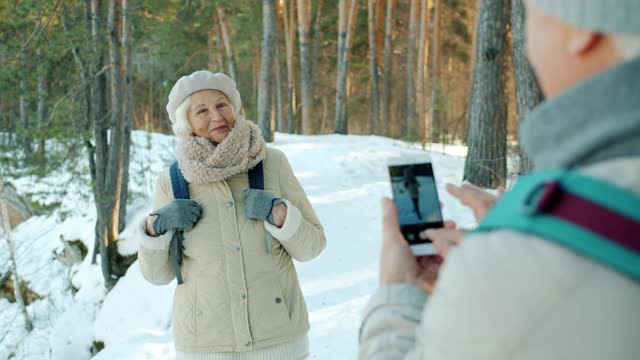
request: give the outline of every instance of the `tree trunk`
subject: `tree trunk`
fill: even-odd
[[[382,133],[388,137],[390,129],[389,124],[391,120],[390,104],[391,96],[392,57],[392,36],[393,18],[392,14],[393,10],[394,0],[387,0],[384,43],[384,64],[383,87],[382,118]]]
[[[342,121],[346,126],[347,129],[346,133],[348,133],[348,126],[349,122],[348,120],[349,116],[348,107],[348,100],[351,87],[351,78],[349,72],[347,71],[346,79],[345,96],[344,101],[342,107],[342,113],[341,117]]]
[[[534,72],[526,57],[525,34],[525,12],[523,0],[512,0],[512,23],[513,63],[515,74],[517,111],[519,125],[524,122],[528,113],[543,100],[544,97],[538,83]],[[519,150],[520,160],[520,174],[524,174],[530,172],[533,168],[533,164],[520,146]]]
[[[440,67],[440,43],[439,34],[441,6],[441,0],[435,0],[434,3],[433,29],[432,40],[432,56],[431,60],[432,64],[431,75],[431,96],[430,127],[429,131],[432,143],[437,143],[441,142],[441,100]]]
[[[370,69],[371,77],[370,82],[369,133],[374,134],[378,132],[380,119],[379,115],[378,80],[377,44],[376,37],[378,10],[377,0],[368,0],[368,21],[369,43]]]
[[[377,0],[376,19],[376,56],[378,63],[378,69],[382,70],[383,66],[384,52],[385,28],[386,20],[386,11],[388,0]],[[380,72],[377,78],[381,77]],[[381,97],[380,93],[378,97]]]
[[[416,92],[416,100],[417,116],[419,135],[422,143],[425,143],[426,139],[426,135],[425,131],[428,127],[425,123],[426,119],[425,96],[425,92],[424,90],[426,81],[425,76],[425,58],[427,37],[428,19],[428,0],[421,0],[420,21],[420,27],[418,45],[418,53],[417,68],[415,80]]]
[[[273,82],[273,57],[274,45],[275,23],[275,0],[263,0],[263,30],[261,56],[260,75],[258,95],[258,124],[261,130],[263,136],[266,142],[272,142],[270,90]]]
[[[270,116],[269,120],[270,124],[270,128],[272,129],[272,140],[270,141],[273,141],[274,136],[273,134],[276,128],[276,98],[275,94],[276,90],[275,88],[276,86],[274,81],[272,81],[270,85],[269,90],[271,93],[270,97],[269,95],[270,101]],[[275,76],[273,67],[272,66],[271,79]]]
[[[218,72],[224,72],[224,56],[223,58],[224,50],[224,43],[222,37],[222,32],[221,28],[220,23],[217,19],[217,15],[214,20],[216,25],[216,44],[217,52],[216,56],[218,64]]]
[[[287,115],[288,133],[291,134],[295,133],[295,120],[294,116],[295,108],[295,101],[294,97],[295,83],[294,60],[293,58],[294,48],[295,29],[294,25],[294,8],[295,0],[291,0],[291,7],[287,7],[289,0],[282,0],[283,12],[283,18],[285,37],[286,65],[287,65],[287,105],[288,113]]]
[[[326,127],[326,122],[328,115],[328,103],[327,98],[328,97],[324,96],[322,97],[323,109],[321,119],[320,132],[324,134]]]
[[[276,70],[275,68],[276,76],[276,82],[274,86],[275,100],[275,120],[274,131],[280,132],[284,132],[284,123],[282,111],[282,92],[281,87],[282,85],[280,72],[281,70],[279,65],[276,61]],[[276,59],[279,58],[279,52],[280,51],[276,50]],[[275,133],[272,140],[275,141]]]
[[[260,73],[260,51],[258,48],[255,52],[252,63],[252,81],[253,95],[252,97],[254,101],[255,105],[255,113],[257,114],[258,110],[258,106],[257,102],[258,98],[259,79]]]
[[[352,77],[348,70],[348,65],[351,61],[351,49],[353,42],[357,20],[358,8],[361,0],[355,0],[355,5],[353,2],[351,8],[348,26],[347,41],[345,51],[346,66],[347,80],[345,95],[345,99],[343,107],[343,116],[344,122],[347,126],[347,131],[348,133],[349,115],[348,107],[349,105],[349,98],[353,91],[352,83],[351,81]]]
[[[92,82],[91,97],[91,115],[95,140],[95,145],[94,150],[95,158],[90,160],[90,165],[93,161],[95,165],[94,199],[96,206],[97,217],[95,231],[95,239],[94,252],[92,258],[92,264],[96,263],[97,254],[101,253],[103,241],[106,237],[103,222],[105,218],[102,195],[104,192],[104,183],[106,171],[108,145],[107,132],[106,83],[106,74],[100,73],[104,59],[104,50],[102,46],[104,42],[102,38],[102,18],[103,6],[101,0],[90,0],[91,16],[91,37],[92,41],[88,42],[91,50],[90,65],[89,65]]]
[[[316,94],[317,75],[318,59],[319,59],[318,54],[320,43],[321,30],[320,28],[321,22],[322,8],[324,0],[318,0],[316,7],[316,13],[314,21],[314,33],[312,53],[312,61],[311,72],[312,76],[311,83],[311,93]]]
[[[147,117],[145,127],[145,131],[150,132],[154,132],[154,120],[153,122],[154,114],[154,76],[151,76],[149,81],[148,100],[148,106],[146,111]],[[151,136],[147,135],[147,140],[149,140]],[[219,68],[222,69],[222,67]]]
[[[19,92],[20,126],[18,127],[18,135],[21,141],[26,156],[29,158],[32,153],[32,145],[31,128],[27,111],[27,96],[26,73],[20,74],[19,87]],[[26,67],[26,56],[25,49],[22,49],[20,53],[21,63],[23,67]]]
[[[124,122],[122,118],[122,103],[121,92],[122,86],[120,70],[120,50],[116,0],[109,0],[107,25],[110,66],[110,83],[111,107],[110,112],[111,128],[107,156],[108,161],[106,167],[104,193],[101,194],[103,214],[101,234],[105,236],[101,243],[101,265],[107,288],[112,288],[115,284],[112,274],[111,260],[112,252],[117,252],[116,240],[118,233],[119,204],[121,192],[120,185],[122,168],[120,152],[124,135]]]
[[[276,21],[274,38],[275,54],[275,76],[276,80],[275,87],[276,106],[275,119],[276,124],[275,127],[276,131],[280,132],[284,132],[284,127],[282,111],[283,106],[282,101],[282,76],[281,63],[280,40],[282,30],[278,16],[278,11],[277,9],[278,5],[276,2],[275,8],[276,7],[275,19],[275,23]]]
[[[313,102],[313,96],[311,92],[311,79],[309,45],[309,34],[310,30],[309,17],[309,0],[297,0],[298,28],[298,35],[300,51],[300,63],[301,81],[300,85],[302,98],[302,134],[313,134],[314,128],[311,117]]]
[[[97,222],[97,235],[100,240],[101,265],[107,288],[112,288],[119,277],[123,276],[129,264],[125,262],[117,250],[117,243],[120,227],[121,208],[127,206],[123,201],[122,195],[127,187],[125,183],[126,172],[125,167],[128,163],[125,157],[130,153],[126,147],[130,144],[126,139],[127,131],[127,121],[123,113],[123,100],[121,96],[125,93],[121,73],[121,50],[119,40],[119,24],[123,24],[122,13],[118,12],[116,0],[110,0],[108,8],[108,23],[107,27],[110,64],[109,72],[110,76],[111,110],[110,108],[111,124],[109,144],[103,146],[102,158],[106,161],[106,166],[102,191],[96,195],[100,209]],[[98,160],[95,167],[99,168]]]
[[[348,21],[340,35],[343,38],[342,43],[342,49],[339,49],[338,56],[339,56],[336,101],[335,124],[334,132],[340,134],[348,134],[348,119],[346,114],[347,78],[350,48],[353,36],[358,4],[360,0],[350,0],[348,17]],[[341,5],[341,9],[346,10],[346,6]],[[344,24],[344,17],[342,21]]]
[[[43,52],[42,47],[37,47],[37,57],[40,64],[37,71],[38,95],[37,116],[38,140],[37,159],[36,157],[37,162],[43,169],[46,167],[45,160],[45,138],[47,109],[46,105],[47,95],[47,86],[46,82],[47,70],[45,63],[45,59],[42,53]]]
[[[237,78],[237,74],[236,65],[231,39],[227,25],[225,21],[224,9],[216,2],[216,9],[218,20],[220,27],[225,48],[229,70],[229,75],[234,81],[238,82]]]
[[[419,14],[419,0],[411,0],[410,11],[410,17],[408,33],[407,58],[407,63],[406,67],[407,71],[406,85],[407,87],[405,103],[406,122],[405,123],[405,138],[410,141],[414,141],[417,139],[416,120],[415,81],[416,75],[415,71],[416,61],[416,57],[415,53],[417,33],[417,18]]]
[[[506,184],[506,136],[507,108],[506,79],[504,75],[505,63],[508,56],[508,24],[510,16],[510,0],[482,0],[478,29],[477,60],[475,70],[471,101],[471,108],[468,141],[468,153],[465,164],[464,179],[482,187],[494,188]]]
[[[122,12],[122,39],[124,70],[124,91],[125,99],[123,105],[123,111],[122,120],[124,121],[123,168],[122,182],[120,198],[121,204],[119,213],[118,228],[119,233],[123,231],[126,225],[126,207],[128,196],[129,173],[131,134],[131,130],[133,119],[133,94],[132,71],[132,38],[130,33],[132,29],[132,23],[130,13],[128,0],[121,0]]]
[[[96,193],[95,195],[97,211],[96,232],[96,244],[97,253],[101,254],[104,241],[107,237],[105,230],[106,228],[105,222],[107,218],[104,205],[105,184],[107,171],[108,155],[109,146],[108,141],[109,115],[107,103],[107,96],[108,92],[107,83],[107,77],[106,72],[98,76],[96,94],[92,96],[96,99],[91,108],[95,109],[94,122],[95,139],[96,143],[95,150],[96,182]],[[99,59],[99,64],[104,64],[106,57],[104,50],[102,50]],[[96,263],[95,259],[92,259],[93,263]]]
[[[2,177],[0,177],[0,215],[2,216],[4,229],[6,236],[7,246],[9,251],[10,265],[10,270],[9,272],[13,274],[14,295],[20,308],[26,330],[29,332],[33,330],[33,325],[28,315],[25,302],[22,296],[20,284],[20,279],[18,275],[14,245],[11,226],[9,221],[9,217],[6,204],[4,197],[4,183]]]
[[[338,28],[337,51],[336,55],[337,61],[336,71],[337,69],[336,92],[336,106],[334,118],[334,132],[337,132],[338,128],[342,127],[342,121],[343,111],[342,100],[345,96],[341,93],[345,90],[342,85],[342,80],[344,57],[343,57],[346,40],[347,32],[348,8],[349,0],[339,0],[338,11],[339,15],[338,20]]]
[[[475,12],[472,35],[472,41],[471,52],[470,54],[468,87],[472,90],[474,79],[475,66],[477,62],[477,57],[478,35],[477,29],[479,26],[480,16],[481,0],[475,0]],[[466,110],[467,126],[470,112],[471,114],[471,109],[472,103],[469,97],[466,103]],[[468,126],[467,128],[467,133],[463,135],[466,139],[468,136]]]

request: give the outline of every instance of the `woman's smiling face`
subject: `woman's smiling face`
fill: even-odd
[[[190,103],[187,115],[193,134],[207,139],[216,144],[221,143],[228,135],[235,124],[235,117],[233,108],[225,94],[217,90],[208,89],[193,93],[190,98]]]

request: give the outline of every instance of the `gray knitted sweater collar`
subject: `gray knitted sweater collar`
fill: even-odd
[[[522,124],[520,130],[520,141],[526,153],[533,161],[535,170],[563,167],[583,166],[619,157],[632,156],[640,156],[640,57],[631,61],[615,67],[584,82],[553,98],[545,101],[533,110]]]

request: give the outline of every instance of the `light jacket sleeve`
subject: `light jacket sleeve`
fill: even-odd
[[[371,298],[365,311],[365,316],[359,331],[360,353],[360,359],[403,359],[417,346],[416,331],[420,322],[427,295],[423,290],[414,285],[408,284],[393,284],[380,289]]]
[[[272,225],[265,221],[265,228],[270,232],[273,237],[279,241],[291,257],[299,261],[308,261],[318,256],[322,251],[326,245],[326,241],[323,229],[318,218],[313,209],[301,185],[295,176],[291,167],[284,153],[278,152],[280,157],[279,162],[280,175],[279,178],[282,197],[287,207],[287,215],[284,223],[281,228]]]
[[[360,341],[359,355],[360,359],[404,359],[453,360],[502,358],[495,353],[506,343],[497,344],[495,339],[502,339],[508,344],[510,335],[509,328],[513,330],[512,324],[500,323],[504,318],[496,315],[501,311],[497,301],[490,301],[494,297],[499,297],[499,290],[492,284],[501,262],[491,255],[491,242],[483,236],[475,236],[476,239],[465,239],[464,243],[450,253],[440,272],[440,276],[435,291],[429,296],[415,285],[399,284],[382,288],[371,298],[360,328]]]
[[[161,236],[155,237],[149,236],[146,231],[146,216],[136,226],[136,232],[139,240],[138,257],[141,271],[145,279],[151,283],[157,285],[164,285],[170,283],[175,277],[169,260],[168,251],[173,231],[169,231]],[[169,189],[167,189],[167,181],[164,181],[168,174],[167,172],[159,176],[156,183],[153,199],[153,210],[156,210],[166,205],[174,199]]]

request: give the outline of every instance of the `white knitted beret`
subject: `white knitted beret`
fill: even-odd
[[[535,3],[549,13],[577,27],[603,33],[634,34],[640,34],[640,1],[636,0],[534,0]]]
[[[168,102],[166,109],[173,125],[176,121],[176,111],[183,101],[192,94],[200,90],[211,89],[220,91],[226,95],[234,110],[234,115],[237,115],[241,107],[241,98],[239,92],[236,87],[236,83],[226,75],[222,73],[215,73],[205,70],[196,71],[189,75],[181,77],[175,84],[171,90],[168,98]]]

